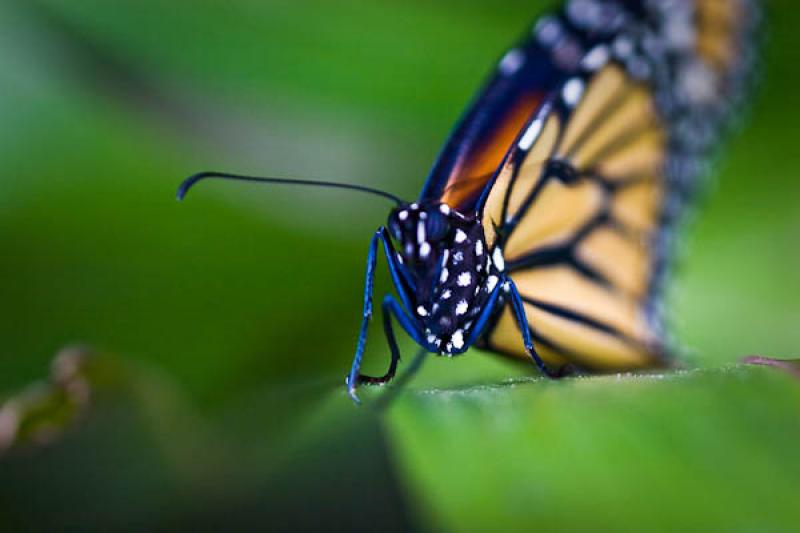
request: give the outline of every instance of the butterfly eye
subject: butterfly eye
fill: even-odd
[[[426,226],[426,233],[429,239],[435,241],[441,240],[449,233],[450,227],[448,219],[444,215],[437,211],[430,211],[425,222]]]

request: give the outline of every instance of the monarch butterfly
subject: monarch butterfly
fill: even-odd
[[[426,351],[454,357],[474,346],[532,361],[543,373],[556,377],[568,363],[591,371],[635,369],[663,364],[668,359],[660,300],[674,226],[697,183],[708,156],[732,114],[742,102],[755,62],[754,46],[758,16],[752,0],[568,0],[559,11],[539,18],[529,34],[503,56],[482,91],[451,134],[416,201],[408,203],[386,192],[356,185],[206,172],[189,177],[178,190],[179,200],[201,178],[219,178],[338,187],[384,196],[396,203],[385,225],[376,230],[369,246],[361,326],[351,370],[346,378],[347,391],[355,401],[357,384],[389,382],[394,376],[400,356],[393,329],[392,317]],[[362,375],[360,367],[373,307],[373,281],[378,254],[382,249],[398,297],[387,294],[382,303],[384,331],[392,354],[387,374],[377,377]]]

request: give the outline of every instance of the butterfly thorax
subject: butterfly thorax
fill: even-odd
[[[410,312],[422,326],[427,343],[443,354],[460,353],[466,349],[468,336],[488,296],[487,281],[491,275],[492,263],[486,248],[482,227],[475,217],[469,217],[451,209],[445,204],[427,205],[411,204],[394,210],[389,218],[389,230],[401,249],[399,254],[403,269],[413,286]]]

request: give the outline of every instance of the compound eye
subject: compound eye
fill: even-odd
[[[402,231],[400,225],[396,219],[392,219],[389,221],[388,228],[390,233],[393,238],[397,240],[402,240]]]
[[[426,232],[430,240],[437,241],[442,239],[450,232],[450,226],[448,218],[438,211],[431,210],[428,214],[427,218],[425,222],[426,226]]]

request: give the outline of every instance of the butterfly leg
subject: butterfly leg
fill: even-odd
[[[368,325],[372,315],[372,302],[374,283],[374,276],[377,259],[378,245],[382,244],[392,280],[403,302],[408,306],[408,297],[406,291],[405,279],[401,276],[396,257],[391,245],[391,240],[386,229],[381,226],[373,236],[368,252],[362,321],[355,354],[350,372],[345,381],[350,396],[357,404],[359,402],[356,392],[357,385],[362,382],[372,382],[368,380],[362,380],[359,372],[366,342]],[[414,340],[420,343],[421,334],[408,318],[399,304],[392,298],[390,303],[384,302],[383,306],[384,314],[384,327],[387,332],[387,339],[392,350],[392,361],[390,370],[396,367],[397,362],[395,358],[399,359],[399,354],[391,327],[390,317],[387,316],[387,310],[392,310],[398,321]]]
[[[508,283],[508,292],[511,298],[512,308],[519,328],[522,334],[526,351],[543,374],[552,378],[558,378],[563,377],[566,373],[568,366],[555,370],[550,369],[541,358],[536,351],[532,338],[530,326],[525,314],[524,306],[520,295],[515,285],[511,279],[506,279],[504,283]]]
[[[400,358],[400,354],[391,322],[393,309],[392,304],[397,305],[391,295],[385,295],[382,306],[384,332],[391,352],[391,359],[389,369],[383,376],[377,377],[369,376],[361,373],[357,377],[357,384],[386,384],[394,378]],[[394,310],[395,314],[399,311]],[[398,312],[402,313],[402,309]]]
[[[345,381],[350,396],[355,403],[360,403],[356,394],[356,389],[359,373],[367,336],[368,325],[372,316],[372,299],[374,283],[374,278],[377,256],[377,252],[379,241],[382,237],[382,227],[374,235],[370,243],[367,260],[365,285],[363,299],[363,307],[362,320],[356,350],[350,371]]]

